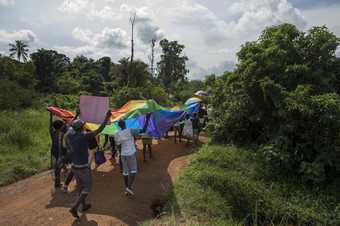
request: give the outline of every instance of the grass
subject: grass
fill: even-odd
[[[30,176],[44,170],[48,169],[50,162],[50,137],[48,131],[48,116],[47,112],[35,110],[23,110],[25,111],[18,112],[6,111],[0,112],[0,186],[2,186]]]
[[[303,226],[316,225],[330,226],[339,225],[340,213],[337,198],[325,189],[313,189],[293,181],[284,180],[280,181],[271,179],[261,158],[257,156],[255,151],[229,146],[207,145],[200,149],[194,156],[190,163],[181,174],[174,187],[167,209],[168,215],[160,220],[155,220],[144,223],[143,225],[224,225],[228,226],[245,225],[299,225]]]

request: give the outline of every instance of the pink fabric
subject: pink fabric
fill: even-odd
[[[84,121],[99,124],[103,122],[105,118],[106,114],[109,109],[109,98],[107,97],[87,96],[82,96],[84,95],[80,96],[80,119]]]

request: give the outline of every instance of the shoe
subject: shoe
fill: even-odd
[[[92,206],[91,204],[85,204],[82,208],[82,212],[84,212],[90,209]]]
[[[134,193],[130,188],[126,188],[125,191],[131,195],[134,195]]]
[[[72,215],[74,218],[79,219],[79,214],[78,216],[77,210],[76,210],[72,208],[68,211],[72,214]]]
[[[62,188],[62,192],[67,193],[68,191],[68,186],[64,185]]]

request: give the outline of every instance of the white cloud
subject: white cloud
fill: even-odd
[[[194,30],[202,35],[204,39],[207,44],[214,44],[217,42],[227,39],[230,28],[226,22],[216,16],[216,14],[206,7],[200,4],[187,0],[177,7],[176,7],[171,10],[171,14],[173,14],[173,19],[176,25],[183,26],[188,26],[194,28]]]
[[[193,61],[189,61],[188,66],[190,69],[189,74],[189,78],[193,80],[200,80],[205,78],[205,76],[213,74],[218,75],[222,75],[224,72],[233,70],[235,66],[235,63],[232,61],[224,61],[217,65],[209,68],[205,68],[199,65],[197,62]]]
[[[302,15],[300,11],[292,6],[287,0],[255,0],[251,1],[241,0],[234,3],[228,8],[228,12],[235,16],[239,16],[237,20],[232,22],[234,32],[243,34],[255,32],[256,33],[261,30],[268,26],[274,25],[286,22],[294,24],[301,29],[306,26],[306,22]]]
[[[105,27],[100,34],[96,34],[94,37],[95,42],[98,47],[111,48],[126,48],[128,45],[128,39],[126,31],[120,28],[111,29],[106,27]]]
[[[15,4],[15,0],[0,0],[0,6],[6,6],[4,7],[10,6]]]
[[[1,30],[0,31],[0,42],[4,43],[8,43],[12,42],[16,40],[21,40],[29,43],[37,41],[37,37],[35,33],[34,32],[30,30],[22,29],[22,30],[10,32],[11,31]]]
[[[192,0],[185,0],[170,11],[174,21],[177,26],[185,26],[189,27],[195,32],[201,34],[206,44],[211,45],[216,44],[220,45],[224,43],[231,42],[239,44],[236,40],[244,40],[256,38],[262,30],[268,26],[274,25],[286,22],[295,24],[300,28],[304,28],[306,23],[299,10],[295,8],[286,0],[246,0],[234,1],[234,3],[227,4],[226,11],[227,18],[222,18],[218,16],[209,8]]]
[[[58,9],[62,12],[71,13],[76,13],[80,12],[88,7],[89,1],[90,0],[65,0],[62,4]]]
[[[154,13],[150,8],[145,6],[138,8],[133,8],[126,4],[122,4],[120,7],[120,11],[124,13],[128,13],[130,17],[131,16],[135,14],[136,18],[136,22],[135,26],[137,31],[138,38],[142,41],[143,44],[150,44],[152,39],[161,40],[164,36],[164,31],[160,29],[160,28],[154,21]]]
[[[82,46],[78,47],[62,46],[59,46],[55,47],[56,50],[70,55],[74,57],[74,56],[85,55],[91,55],[95,53],[95,48],[92,46]]]
[[[93,9],[90,12],[90,13],[89,17],[93,19],[99,18],[103,20],[107,20],[120,19],[121,17],[121,15],[119,14],[113,9],[109,6],[104,6],[101,10]]]
[[[83,55],[89,55],[92,57],[98,58],[104,55],[112,55],[112,51],[121,51],[127,48],[128,44],[128,38],[126,33],[123,29],[119,28],[113,29],[106,27],[99,33],[95,33],[90,30],[77,27],[72,30],[72,36],[76,39],[82,42],[84,45],[76,47],[68,46],[56,46],[55,49],[66,53],[72,56]]]

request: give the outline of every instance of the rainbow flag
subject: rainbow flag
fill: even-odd
[[[193,99],[181,107],[167,108],[163,107],[153,100],[134,100],[130,101],[120,108],[118,109],[113,109],[112,112],[111,124],[106,126],[102,133],[109,135],[113,135],[118,132],[120,128],[117,126],[118,121],[123,120],[125,121],[127,128],[142,129],[146,121],[146,114],[150,113],[151,114],[148,128],[146,132],[154,138],[161,138],[173,125],[175,123],[181,119],[187,114],[192,114],[198,111],[201,100],[198,98]],[[70,112],[66,110],[60,108],[54,107],[49,107],[50,111],[63,119],[68,122],[70,121]],[[87,122],[85,125],[85,128],[92,131],[97,129],[100,126],[97,124]],[[58,112],[67,112],[67,114],[61,114]]]

